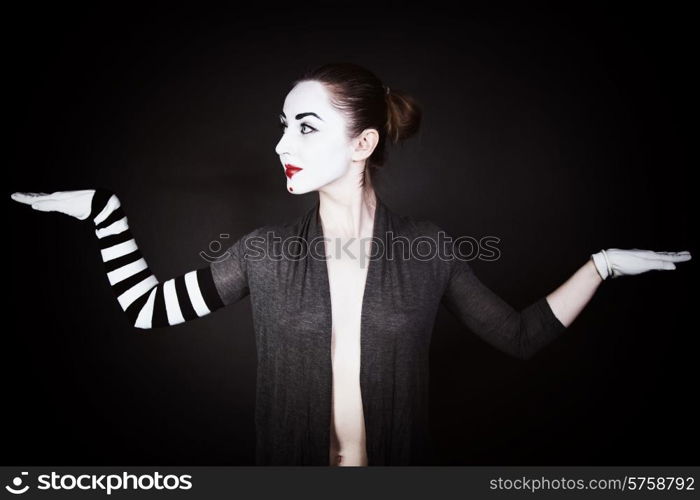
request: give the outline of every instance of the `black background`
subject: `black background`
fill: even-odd
[[[394,212],[430,219],[454,235],[500,237],[500,260],[472,264],[480,279],[518,309],[555,289],[602,247],[696,252],[691,203],[695,157],[695,52],[691,50],[692,19],[688,12],[585,6],[574,10],[478,9],[466,6],[462,13],[436,4],[304,2],[252,8],[128,7],[121,3],[85,10],[66,6],[7,11],[3,46],[8,136],[6,208],[9,212],[9,282],[5,301],[9,328],[3,330],[3,463],[34,465],[253,465],[254,457],[255,348],[249,298],[204,318],[159,331],[131,329],[108,285],[91,225],[58,213],[39,213],[8,198],[13,191],[48,192],[104,186],[118,192],[143,255],[161,282],[205,264],[199,252],[265,224],[295,218],[314,203],[318,194],[289,195],[274,147],[279,139],[278,118],[287,84],[303,70],[330,61],[352,61],[370,68],[390,87],[411,92],[425,108],[421,133],[391,153],[376,190]],[[605,282],[566,333],[527,363],[497,351],[465,329],[443,308],[438,315],[431,350],[431,420],[442,465],[674,465],[698,462],[696,363],[698,347],[694,310],[695,261],[670,272],[655,271]]]

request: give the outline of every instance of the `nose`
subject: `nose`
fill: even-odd
[[[288,148],[287,134],[283,134],[279,141],[278,142],[275,148],[275,151],[278,156],[280,156],[285,153],[289,153]]]

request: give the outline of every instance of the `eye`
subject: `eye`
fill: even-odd
[[[302,123],[301,126],[302,130],[302,134],[307,134],[310,132],[304,132],[304,127],[306,127],[311,131],[315,131],[316,129],[305,123]]]
[[[306,135],[307,134],[313,131],[314,131],[318,130],[311,126],[306,123],[301,123],[300,126],[302,134]],[[280,130],[284,131],[287,127],[287,125],[283,122],[279,122],[278,125],[280,129]]]

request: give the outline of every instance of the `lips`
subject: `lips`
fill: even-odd
[[[285,164],[285,175],[291,180],[292,176],[302,169],[302,168],[289,164]]]

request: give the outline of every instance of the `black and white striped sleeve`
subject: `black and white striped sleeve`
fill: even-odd
[[[225,305],[215,282],[211,264],[207,265],[161,283],[153,274],[139,250],[136,242],[129,228],[127,219],[118,197],[110,190],[98,188],[93,197],[90,218],[93,220],[109,282],[113,289],[120,305],[128,317],[131,324],[140,329],[146,329],[174,325],[204,316],[220,308]],[[237,283],[226,283],[227,286],[247,291],[244,272],[236,276]],[[217,276],[221,288],[223,277]]]

